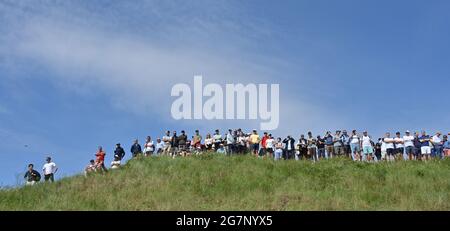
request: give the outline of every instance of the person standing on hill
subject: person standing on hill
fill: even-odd
[[[260,137],[255,129],[253,132],[249,139],[252,150],[252,152],[257,158],[259,150]]]
[[[341,137],[342,149],[343,154],[348,158],[353,157],[353,155],[351,145],[352,147],[351,143],[352,137],[351,137],[348,135],[346,130],[343,130]]]
[[[104,164],[106,154],[103,150],[102,146],[99,146],[98,149],[97,153],[95,154],[96,158],[96,166],[97,170],[101,170],[107,172],[107,169]]]
[[[361,140],[356,130],[353,130],[350,138],[351,156],[352,160],[355,161],[361,161],[361,154],[360,156],[361,149],[361,145],[360,147]]]
[[[281,159],[283,155],[283,148],[284,146],[281,138],[279,137],[277,140],[277,141],[275,145],[275,153],[274,153],[275,155],[274,160],[276,161],[281,160]]]
[[[219,129],[216,129],[214,134],[213,136],[213,140],[214,144],[213,146],[215,151],[216,151],[220,148],[220,144],[222,144],[223,139],[221,134],[220,133]]]
[[[381,140],[383,139],[379,138],[375,145],[374,149],[376,161],[381,161],[382,159],[382,149],[381,144],[382,146],[381,142],[382,142]]]
[[[395,158],[398,160],[404,159],[403,158],[405,146],[404,145],[404,140],[401,136],[401,134],[400,132],[396,132],[396,137],[394,138],[395,148]]]
[[[186,135],[184,130],[182,130],[180,136],[177,137],[178,143],[178,150],[181,152],[186,152],[187,150],[186,146],[187,144],[187,135]]]
[[[28,166],[28,170],[25,174],[24,177],[26,180],[26,184],[27,186],[31,186],[40,181],[41,177],[40,173],[32,168],[34,168],[34,166],[33,164],[29,164]]]
[[[193,148],[198,150],[201,149],[202,143],[201,145],[202,140],[202,136],[200,134],[198,129],[197,131],[196,129],[195,134],[193,137]]]
[[[141,153],[142,155],[142,149],[138,141],[138,139],[135,139],[135,140],[132,146],[131,147],[130,151],[131,151],[133,158],[135,158],[139,156]]]
[[[144,153],[146,157],[151,156],[153,154],[154,150],[154,144],[150,136],[147,136],[146,141],[146,143],[144,145]]]
[[[362,152],[364,156],[362,159],[367,161],[370,162],[373,160],[374,149],[372,140],[367,131],[364,131],[361,140],[361,146],[363,151]]]
[[[206,136],[205,141],[205,148],[207,151],[211,151],[213,148],[213,142],[214,144],[212,136],[208,133]]]
[[[423,160],[426,160],[424,161],[430,160],[431,152],[430,142],[431,140],[429,135],[427,135],[425,131],[422,131],[422,135],[419,139],[419,140],[421,144],[421,153],[423,157],[422,161]]]
[[[264,132],[263,136],[260,143],[260,148],[261,146],[259,153],[260,156],[265,156],[266,154],[266,144],[268,137],[268,133],[266,132]]]
[[[293,139],[291,135],[288,135],[283,141],[285,149],[285,155],[284,159],[287,160],[292,159],[294,158],[295,148],[295,142],[294,137]]]
[[[334,152],[334,154],[338,156],[343,155],[344,151],[343,149],[343,145],[341,137],[341,131],[339,130],[337,130],[333,138]]]
[[[433,158],[440,159],[442,159],[443,149],[443,143],[441,137],[441,132],[438,132],[432,137],[430,142],[432,143],[433,147],[433,151],[432,153],[434,154]]]
[[[324,137],[325,142],[325,146],[326,156],[329,158],[333,158],[334,154],[333,137],[330,131],[327,131]]]
[[[444,154],[443,158],[446,158],[450,157],[450,141],[448,139],[448,135],[444,135],[443,138],[443,152]]]
[[[409,160],[413,160],[414,156],[415,156],[414,137],[414,135],[413,137],[408,129],[403,137],[403,139],[405,148],[405,152],[408,157]]]
[[[232,129],[229,129],[227,134],[226,137],[226,154],[229,155],[233,154],[235,152],[235,148],[236,138],[233,133]]]
[[[171,148],[170,149],[170,155],[173,157],[175,157],[178,152],[178,139],[177,132],[175,131],[173,131],[170,143]]]
[[[384,139],[383,137],[383,141],[386,151],[386,160],[389,161],[393,161],[395,160],[394,156],[395,152],[395,148],[394,143],[395,143],[394,139],[390,137],[390,133],[388,131],[385,135]]]
[[[121,161],[124,158],[125,154],[125,152],[123,148],[122,148],[120,143],[117,143],[116,146],[116,148],[114,152],[114,155],[119,157]]]
[[[163,154],[165,155],[169,155],[171,150],[170,151],[171,147],[171,143],[172,137],[170,135],[170,131],[166,131],[166,134],[163,136],[162,141],[164,144]]]
[[[274,158],[273,157],[275,142],[274,138],[273,140],[272,134],[270,134],[269,133],[268,138],[266,141],[266,150],[270,159]]]
[[[46,160],[46,162],[48,163],[44,164],[43,169],[44,175],[44,179],[47,183],[49,181],[54,182],[54,175],[57,171],[58,169],[55,163],[53,161],[52,163],[51,157],[47,157]]]
[[[317,137],[317,153],[318,151],[317,155],[319,160],[322,159],[328,158],[327,157],[325,151],[325,141],[319,134]]]
[[[155,145],[155,150],[156,156],[158,156],[163,153],[163,151],[165,147],[165,143],[161,141],[163,140],[159,139],[161,138],[157,138],[156,147]]]

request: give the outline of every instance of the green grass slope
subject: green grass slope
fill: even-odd
[[[0,190],[0,210],[450,210],[450,161],[432,162],[403,162],[372,164],[354,162],[344,159],[336,159],[314,163],[307,161],[275,161],[259,159],[249,156],[227,157],[215,154],[196,157],[172,159],[168,158],[148,158],[130,161],[123,169],[92,177],[76,176],[63,179],[53,184],[41,184],[37,186]]]

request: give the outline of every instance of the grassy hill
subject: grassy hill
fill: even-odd
[[[450,210],[450,160],[438,162],[402,162],[373,164],[357,163],[344,159],[336,159],[314,163],[307,161],[285,161],[275,162],[271,160],[257,159],[249,156],[227,157],[215,154],[196,157],[172,159],[168,158],[148,158],[130,161],[123,169],[90,177],[76,176],[63,179],[53,184],[41,184],[37,186],[0,190],[0,210]]]

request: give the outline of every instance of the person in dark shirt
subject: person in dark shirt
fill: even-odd
[[[142,155],[142,149],[137,139],[133,142],[135,143],[132,145],[130,152],[131,151],[133,158],[134,158],[140,155],[141,153]]]
[[[31,186],[40,181],[41,176],[39,172],[33,169],[34,167],[33,163],[28,165],[28,170],[25,174],[24,177],[26,180],[26,185],[27,185]]]
[[[383,139],[379,138],[377,143],[374,145],[375,149],[375,153],[374,154],[378,162],[379,161],[380,161],[382,157],[381,144],[381,140]]]
[[[173,158],[177,155],[178,151],[178,144],[179,138],[178,140],[177,132],[175,131],[173,131],[173,134],[171,138],[170,145],[171,145],[170,154]]]
[[[186,151],[187,143],[187,134],[186,136],[184,129],[182,132],[181,130],[181,135],[177,137],[178,143],[178,147],[180,151]]]
[[[419,133],[417,132],[415,132],[413,143],[414,143],[414,156],[415,160],[420,160],[422,158],[421,151],[421,143],[419,137]]]
[[[325,154],[325,139],[321,138],[320,134],[318,137],[317,135],[317,141],[316,143],[318,151],[318,158],[321,159],[325,158],[326,157]]]
[[[299,155],[297,159],[302,159],[306,158],[308,153],[308,149],[307,146],[308,142],[304,135],[302,134],[299,139],[297,145],[298,145]]]
[[[286,160],[295,158],[294,157],[295,149],[295,140],[289,135],[283,141],[283,142],[285,145],[285,155],[284,159]]]
[[[121,161],[125,155],[125,152],[123,148],[122,148],[120,143],[118,143],[117,145],[116,143],[116,148],[114,152],[114,156],[117,156]]]

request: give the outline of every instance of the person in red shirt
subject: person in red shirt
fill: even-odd
[[[96,154],[95,153],[96,159],[96,163],[97,169],[102,170],[106,172],[107,170],[104,164],[104,162],[106,154],[103,150],[101,146],[100,145]]]
[[[266,132],[264,132],[264,135],[262,139],[261,140],[261,145],[260,156],[265,156],[266,154],[266,144],[269,137],[268,138],[268,133]]]

